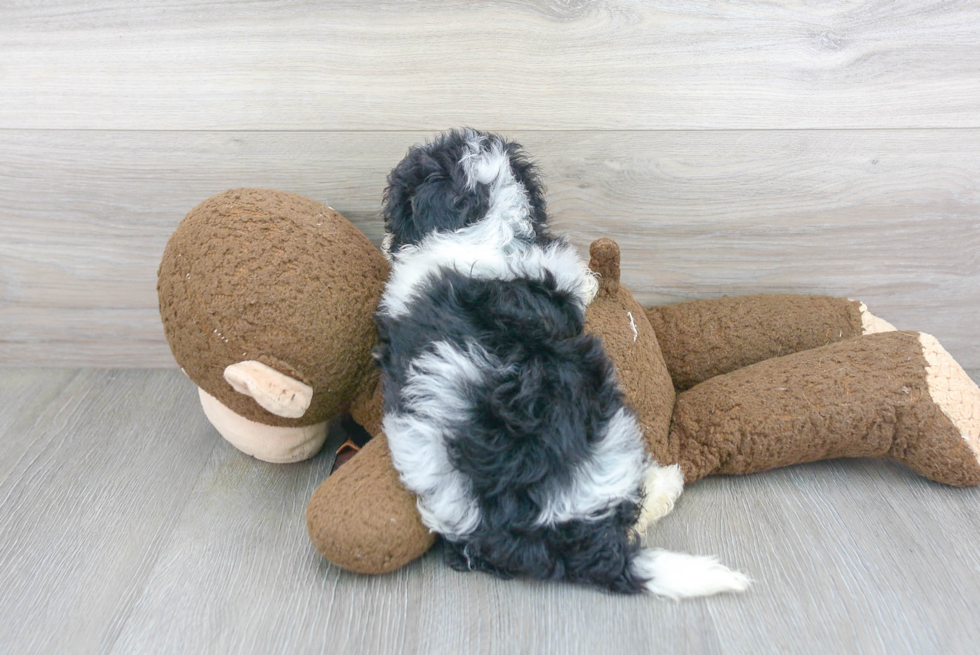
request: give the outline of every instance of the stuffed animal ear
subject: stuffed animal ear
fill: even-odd
[[[251,397],[262,407],[271,413],[286,418],[301,418],[310,406],[314,389],[309,385],[284,374],[265,364],[254,360],[234,363],[224,369],[224,379],[238,392]]]

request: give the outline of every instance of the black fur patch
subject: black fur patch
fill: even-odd
[[[428,143],[413,146],[405,157],[389,174],[384,199],[383,216],[387,232],[393,236],[390,248],[395,251],[404,244],[416,244],[432,231],[453,231],[467,226],[481,219],[489,208],[489,186],[479,183],[474,191],[467,188],[467,176],[461,162],[473,134],[485,137],[484,150],[492,143],[497,143],[508,153],[512,170],[518,182],[524,185],[531,209],[531,219],[537,236],[550,240],[546,227],[544,190],[539,180],[535,166],[529,161],[518,143],[505,141],[498,135],[472,130],[449,130]]]
[[[454,426],[455,437],[449,443],[450,462],[470,481],[481,511],[481,524],[463,543],[451,543],[448,551],[452,565],[495,573],[586,582],[621,592],[640,592],[642,581],[630,575],[628,563],[639,547],[631,527],[638,518],[639,505],[622,501],[608,518],[572,521],[549,528],[534,524],[549,497],[570,483],[573,470],[585,461],[596,439],[601,438],[611,418],[623,405],[623,396],[613,381],[612,366],[597,338],[583,333],[584,317],[580,306],[570,294],[557,289],[553,277],[507,281],[473,279],[453,270],[444,269],[420,291],[409,315],[394,320],[383,314],[377,315],[381,345],[378,360],[381,367],[386,411],[406,412],[401,393],[410,364],[436,341],[447,341],[465,352],[467,346],[476,343],[502,363],[500,370],[488,371],[488,378],[465,389],[472,410]]]

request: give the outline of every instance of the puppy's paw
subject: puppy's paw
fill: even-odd
[[[645,496],[636,529],[642,535],[648,527],[671,512],[677,499],[683,491],[684,480],[680,467],[676,464],[664,467],[654,464],[649,471],[645,483]]]

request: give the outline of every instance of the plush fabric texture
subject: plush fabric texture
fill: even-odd
[[[980,484],[980,466],[967,441],[931,396],[927,379],[927,364],[918,332],[886,332],[843,341],[779,358],[770,359],[709,380],[678,396],[669,439],[688,483],[710,474],[744,474],[809,461],[843,457],[892,457],[932,480],[956,486]]]
[[[158,274],[159,306],[166,334],[177,363],[197,385],[246,419],[274,426],[298,426],[319,423],[344,410],[373,373],[370,350],[377,341],[372,317],[389,271],[383,256],[358,229],[330,207],[296,194],[258,189],[236,189],[214,196],[194,208],[180,224],[167,245]],[[313,399],[306,413],[300,418],[283,418],[266,411],[250,397],[235,391],[223,377],[225,366],[244,360],[256,360],[313,387]]]
[[[772,294],[716,298],[648,308],[647,315],[658,337],[665,361],[677,390],[684,390],[712,377],[730,372],[761,361],[794,353],[862,335],[861,303],[843,298],[815,295]]]
[[[645,310],[620,283],[620,250],[615,241],[606,238],[595,241],[590,248],[590,269],[599,274],[599,292],[587,309],[585,331],[601,338],[606,352],[615,366],[617,379],[629,405],[636,412],[649,450],[655,460],[661,463],[670,463],[667,438],[675,395],[674,389],[659,347],[657,335],[647,319]]]
[[[353,419],[373,437],[382,433],[382,423],[384,412],[384,404],[380,381],[380,371],[372,364],[371,369],[350,409],[350,413]],[[377,344],[373,343],[372,348]]]
[[[383,434],[378,434],[361,449],[351,460],[328,477],[314,492],[307,509],[307,527],[312,542],[318,551],[331,562],[353,572],[379,574],[395,570],[424,554],[434,543],[435,537],[421,522],[414,496],[405,490],[392,463],[386,439]]]

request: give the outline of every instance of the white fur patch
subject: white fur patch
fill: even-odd
[[[389,263],[392,261],[391,248],[394,236],[390,233],[386,233],[382,241],[381,247],[381,251],[385,258]]]
[[[420,356],[412,363],[406,384],[401,391],[406,413],[387,413],[382,420],[395,466],[405,487],[418,495],[418,507],[424,524],[432,530],[457,541],[472,532],[480,522],[480,512],[468,480],[450,464],[446,442],[452,437],[456,425],[469,417],[470,402],[464,395],[467,386],[481,381],[484,375],[501,365],[478,346],[472,346],[464,352],[445,341],[433,343],[433,350]]]
[[[406,245],[393,254],[394,261],[390,278],[381,303],[382,310],[395,318],[406,315],[412,302],[424,283],[436,275],[442,268],[453,269],[474,279],[499,280],[511,280],[521,277],[543,280],[547,270],[555,277],[558,288],[574,295],[580,300],[583,308],[589,304],[597,292],[599,284],[570,244],[560,241],[544,247],[515,240],[506,245],[486,240],[487,234],[470,231],[480,227],[479,223],[454,233],[434,233],[417,246]]]
[[[750,582],[749,578],[740,572],[733,571],[722,565],[713,557],[698,556],[651,549],[644,549],[632,563],[634,573],[648,579],[646,590],[651,593],[675,599],[706,596],[724,592],[743,591],[747,588]]]
[[[651,465],[643,443],[641,430],[634,416],[624,408],[620,408],[609,423],[602,439],[597,442],[591,456],[575,470],[571,484],[566,488],[558,490],[549,497],[537,519],[538,525],[553,525],[579,519],[600,519],[610,515],[618,504],[626,499],[638,503],[640,499],[639,491]]]
[[[480,221],[454,232],[438,232],[430,234],[419,244],[406,244],[390,255],[393,262],[392,270],[381,304],[382,310],[394,317],[404,316],[421,286],[443,268],[452,269],[475,279],[508,280],[524,277],[541,280],[548,270],[556,279],[558,288],[577,296],[585,308],[598,292],[598,281],[571,245],[562,239],[545,247],[527,242],[534,232],[530,214],[530,204],[525,188],[517,181],[509,164],[509,158],[501,143],[494,140],[486,150],[483,146],[486,138],[472,132],[468,150],[461,160],[469,185],[485,184],[490,187],[488,212]]]
[[[487,239],[509,241],[515,236],[527,238],[533,236],[534,231],[530,216],[531,208],[526,189],[516,178],[510,165],[510,158],[502,142],[491,138],[488,149],[483,148],[489,138],[470,130],[468,134],[468,152],[462,157],[460,162],[467,176],[468,188],[475,191],[477,184],[487,185],[489,189],[489,207],[487,213],[478,224],[483,231],[490,232]]]
[[[671,512],[677,499],[683,491],[684,483],[683,473],[678,465],[662,466],[655,463],[649,469],[644,485],[644,497],[639,520],[636,527],[637,531],[643,536],[647,528]]]

